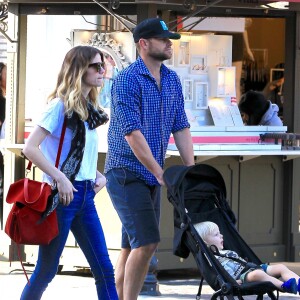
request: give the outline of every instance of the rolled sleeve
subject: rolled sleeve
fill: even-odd
[[[180,95],[179,99],[180,98],[178,107],[176,111],[175,120],[173,124],[172,131],[173,135],[176,132],[181,130],[185,128],[190,128],[190,125],[188,121],[184,107],[184,101],[181,89],[178,92],[179,96]]]
[[[172,132],[173,134],[178,131],[182,130],[186,128],[190,128],[190,125],[185,114],[185,113],[178,117],[181,119],[179,121],[176,117],[176,119],[175,123],[172,129]]]
[[[142,127],[141,122],[141,115],[139,106],[139,101],[137,101],[140,97],[136,82],[128,76],[119,76],[113,87],[114,91],[113,96],[113,101],[116,103],[115,108],[115,113],[116,117],[119,121],[121,130],[124,136],[136,130],[141,130]]]

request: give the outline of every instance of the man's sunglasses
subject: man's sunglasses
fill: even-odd
[[[93,63],[88,65],[88,67],[92,67],[96,69],[99,74],[101,71],[101,69],[105,69],[105,63],[103,62],[99,62],[97,63]]]

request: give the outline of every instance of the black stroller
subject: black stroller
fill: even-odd
[[[175,255],[186,259],[191,251],[194,257],[201,275],[201,279],[198,293],[195,299],[200,299],[203,279],[213,288],[215,292],[211,299],[223,298],[234,299],[235,296],[242,300],[245,295],[257,295],[258,300],[262,300],[265,293],[273,300],[278,299],[279,295],[278,289],[270,282],[244,283],[240,285],[227,273],[211,251],[200,237],[192,224],[204,221],[211,221],[217,224],[224,237],[224,248],[236,251],[241,256],[256,264],[261,264],[260,260],[242,238],[239,234],[235,227],[236,220],[233,212],[230,208],[226,199],[226,187],[222,175],[214,168],[208,165],[202,164],[189,167],[183,166],[172,166],[167,169],[164,174],[164,178],[168,191],[168,199],[174,207],[174,240],[173,251]],[[274,291],[278,291],[276,297]]]

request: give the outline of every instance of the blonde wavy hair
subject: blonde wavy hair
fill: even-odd
[[[88,117],[88,113],[87,106],[82,94],[82,81],[88,69],[88,66],[98,53],[101,57],[102,61],[104,61],[103,53],[97,48],[90,46],[76,46],[69,51],[66,55],[59,73],[58,76],[56,87],[52,93],[48,96],[48,102],[58,97],[64,102],[65,112],[66,115],[70,115],[75,111],[83,121],[86,121]],[[97,87],[93,87],[88,95],[89,101],[94,107],[97,110],[99,106],[97,99],[98,93]]]

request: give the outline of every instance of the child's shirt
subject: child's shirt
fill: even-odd
[[[239,279],[240,275],[242,274],[245,267],[244,265],[238,262],[231,259],[229,258],[232,257],[237,258],[242,261],[246,262],[243,258],[239,257],[237,253],[235,251],[229,250],[221,250],[219,254],[226,255],[226,257],[221,257],[216,255],[216,257],[221,264],[224,268],[235,280]]]

